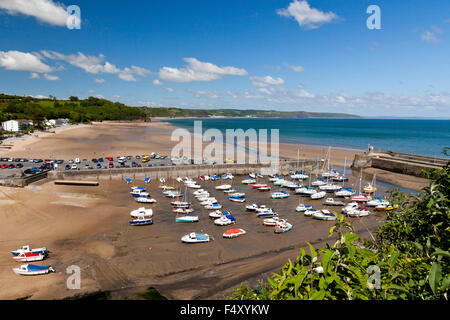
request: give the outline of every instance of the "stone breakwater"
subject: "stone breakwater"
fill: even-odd
[[[418,177],[423,177],[423,173],[422,170],[432,170],[441,168],[449,161],[441,158],[436,158],[425,156],[415,155],[389,151],[383,150],[371,150],[362,154],[356,154],[351,167],[354,169],[367,168],[374,168],[388,171]]]

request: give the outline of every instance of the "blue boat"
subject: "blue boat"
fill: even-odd
[[[18,274],[19,275],[37,275],[46,274],[50,272],[54,272],[55,270],[50,266],[40,266],[29,264],[25,264],[27,265],[21,265],[20,268],[13,268],[14,273]]]
[[[153,224],[153,222],[152,218],[139,217],[136,219],[130,220],[129,223],[132,226],[137,226],[148,225]]]

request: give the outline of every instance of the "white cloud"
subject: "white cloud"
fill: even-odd
[[[270,76],[261,77],[253,76],[249,79],[252,80],[252,85],[260,87],[265,87],[269,85],[280,85],[284,83],[284,80],[281,78],[280,77],[276,78],[276,79]]]
[[[296,72],[301,73],[306,71],[304,67],[302,66],[297,66],[291,65],[286,63],[285,65],[290,69]]]
[[[189,89],[188,91],[192,93],[198,98],[206,97],[207,98],[213,99],[217,99],[219,98],[218,94],[214,91],[214,92],[209,91],[205,91],[201,90],[197,91],[191,90]]]
[[[288,8],[284,9],[277,10],[277,14],[288,18],[292,17],[297,21],[300,26],[306,29],[314,29],[325,23],[328,23],[337,18],[336,14],[332,12],[323,12],[317,9],[311,8],[306,0],[299,1],[295,0],[289,4]]]
[[[0,9],[4,9],[9,14],[15,15],[16,14],[21,14],[34,17],[40,21],[53,25],[58,26],[66,26],[66,22],[70,15],[67,12],[65,8],[62,4],[56,3],[50,0],[0,0]]]
[[[271,95],[272,93],[269,89],[265,88],[259,88],[258,91],[262,93],[264,93],[268,95]]]
[[[153,85],[158,86],[164,85],[163,84],[160,80],[156,79],[152,81]]]
[[[9,51],[0,51],[0,66],[5,68],[6,70],[23,71],[27,71],[35,73],[45,73],[53,71],[51,67],[42,62],[38,54],[27,53],[13,50]]]
[[[93,82],[98,83],[104,83],[105,81],[106,80],[101,78],[99,79],[97,78],[93,80],[95,81]]]
[[[59,77],[54,75],[46,74],[43,75],[43,76],[46,80],[53,81],[59,80]]]
[[[172,93],[172,92],[176,91],[172,88],[168,88],[170,87],[166,88],[167,91]]]
[[[421,40],[422,40],[426,42],[432,43],[436,43],[440,42],[440,40],[436,35],[436,34],[430,31],[424,31],[421,35]]]
[[[214,64],[207,62],[202,62],[194,58],[183,58],[189,64],[184,68],[178,68],[164,67],[160,69],[159,74],[160,78],[167,81],[180,82],[207,81],[218,80],[224,76],[229,75],[242,76],[247,75],[247,71],[245,69],[241,69],[229,66],[224,67],[220,67]]]
[[[137,81],[135,75],[146,76],[151,72],[144,68],[133,66],[122,69],[107,61],[103,62],[105,60],[105,56],[101,54],[97,56],[88,56],[80,52],[76,54],[66,55],[53,51],[48,51],[42,50],[41,52],[43,56],[49,59],[64,61],[72,65],[83,69],[85,72],[93,74],[100,74],[104,73],[109,74],[117,74],[120,79],[126,81]]]
[[[238,95],[230,91],[227,91],[226,94],[229,95],[235,99],[239,98],[238,97]]]

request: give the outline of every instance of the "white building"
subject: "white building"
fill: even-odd
[[[28,120],[10,120],[2,123],[2,129],[6,131],[17,132],[28,129],[31,124],[32,126],[32,121]]]

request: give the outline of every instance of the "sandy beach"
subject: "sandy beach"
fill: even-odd
[[[177,224],[168,199],[163,196],[158,182],[152,181],[148,187],[151,194],[158,202],[150,206],[154,211],[154,225],[142,227],[129,227],[129,211],[139,208],[129,193],[131,187],[123,181],[101,180],[99,187],[59,186],[49,182],[42,184],[33,184],[21,189],[0,187],[0,299],[58,299],[99,290],[111,290],[116,293],[116,298],[131,297],[139,290],[153,285],[166,297],[174,299],[214,298],[220,299],[229,294],[233,287],[245,281],[261,279],[280,268],[289,258],[295,258],[300,247],[304,247],[306,241],[319,245],[323,244],[333,223],[314,220],[294,211],[300,201],[320,207],[321,200],[316,202],[293,194],[288,200],[271,200],[268,193],[259,192],[239,183],[245,177],[235,177],[236,188],[248,193],[247,203],[234,203],[229,201],[223,192],[213,189],[218,182],[201,182],[202,186],[208,189],[239,221],[234,227],[244,228],[248,234],[236,239],[222,239],[222,233],[229,228],[215,226],[208,217],[208,211],[201,207],[188,190],[188,196],[201,220],[195,224]],[[147,154],[154,152],[170,156],[173,143],[169,139],[174,127],[162,121],[147,123],[107,122],[75,126],[34,137],[15,140],[12,149],[0,151],[1,156],[17,157],[65,159]],[[16,276],[11,269],[23,264],[12,260],[9,252],[27,244],[36,247],[47,246],[51,251],[49,259],[35,264],[54,266],[56,273],[38,277]],[[294,225],[294,230],[285,234],[277,235],[252,213],[245,213],[245,205],[254,202],[270,206]],[[329,148],[309,146],[280,145],[280,155],[295,159],[300,147],[300,159],[324,158]],[[368,230],[374,230],[384,218],[385,213],[376,213],[368,217],[353,220],[356,230],[369,237]],[[212,243],[191,246],[180,243],[181,236],[194,231],[211,233],[215,239]],[[66,286],[66,267],[76,265],[81,268],[82,290],[69,290]],[[332,164],[342,166],[345,157],[350,165],[356,151],[332,148]],[[356,185],[360,172],[349,175],[348,186]],[[143,181],[134,181],[132,185],[143,185]],[[386,187],[379,186],[380,193],[386,192]],[[176,182],[168,181],[170,185],[176,186]]]

